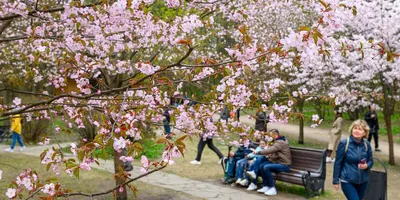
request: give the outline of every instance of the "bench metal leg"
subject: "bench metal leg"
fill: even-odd
[[[313,196],[319,196],[319,190],[321,190],[321,194],[324,194],[324,184],[325,180],[318,177],[311,177],[307,174],[302,177],[304,186],[306,191],[306,198],[309,198]]]

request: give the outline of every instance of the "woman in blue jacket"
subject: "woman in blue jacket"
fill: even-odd
[[[336,190],[339,190],[339,181],[343,192],[348,200],[362,200],[365,194],[368,184],[368,170],[372,168],[373,164],[373,158],[370,143],[365,139],[368,137],[369,127],[367,123],[363,120],[355,120],[349,128],[350,137],[341,141],[337,149],[336,156],[336,160],[334,164],[333,183]]]

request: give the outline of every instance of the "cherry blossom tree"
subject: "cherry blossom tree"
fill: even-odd
[[[70,191],[59,182],[41,182],[34,170],[27,169],[18,176],[12,188],[8,188],[7,195],[12,199],[27,189],[29,198],[39,194],[49,197],[81,195],[92,197],[116,191],[118,199],[126,199],[126,187],[135,190],[129,183],[173,163],[173,158],[181,156],[185,153],[184,139],[202,133],[204,138],[210,135],[222,135],[228,132],[247,134],[252,132],[250,127],[238,122],[208,122],[225,105],[234,109],[255,105],[254,100],[260,98],[267,101],[287,84],[303,84],[295,79],[285,82],[279,77],[254,85],[246,82],[251,78],[251,74],[263,65],[280,67],[283,71],[287,68],[293,75],[320,70],[320,65],[314,65],[342,53],[334,33],[342,26],[342,19],[334,14],[351,12],[351,8],[334,0],[303,3],[303,10],[289,10],[287,14],[311,10],[315,19],[297,29],[298,23],[287,19],[294,28],[286,31],[263,30],[267,25],[262,21],[269,15],[284,22],[272,10],[282,10],[293,2],[276,0],[272,1],[232,0],[216,1],[140,0],[99,1],[51,1],[47,2],[14,0],[0,2],[0,43],[1,71],[4,76],[16,76],[32,85],[43,83],[47,88],[29,93],[21,88],[18,92],[38,97],[36,102],[26,102],[20,99],[14,99],[11,105],[0,105],[0,115],[8,116],[20,113],[28,120],[61,118],[68,127],[53,126],[54,136],[73,126],[85,129],[85,119],[98,128],[93,141],[85,140],[71,143],[71,151],[75,157],[67,159],[62,151],[52,148],[43,152],[40,157],[43,164],[56,175],[63,173],[78,176],[81,170],[91,170],[90,164],[98,163],[98,158],[93,156],[93,150],[113,147],[116,185],[108,190],[93,194]],[[160,138],[156,141],[166,146],[160,160],[150,161],[145,156],[141,158],[143,174],[133,178],[123,170],[124,162],[131,161],[143,148],[138,141],[146,135],[149,127],[155,129],[163,125],[163,110],[170,107],[171,123],[183,135],[175,140]],[[176,107],[171,106],[171,97],[180,96],[183,85],[200,83],[218,75],[220,83],[201,97],[192,97]],[[290,109],[289,101],[284,104],[274,104],[270,109],[274,110],[271,120],[285,120]],[[216,37],[220,38],[226,52],[217,52],[213,41]],[[274,22],[275,26],[280,24],[279,30],[283,30],[287,25]],[[294,89],[304,91],[305,86]],[[160,9],[165,10],[168,15],[161,13]],[[97,119],[94,114],[102,114]],[[198,102],[195,106],[190,100]],[[221,99],[226,105],[219,104]],[[309,81],[307,76],[301,77]],[[293,71],[294,66],[299,70]]]
[[[339,94],[336,98],[337,103],[343,103],[347,104],[349,109],[357,109],[359,106],[366,107],[374,102],[383,107],[384,119],[386,126],[388,136],[389,150],[389,163],[395,165],[393,146],[393,137],[391,125],[391,117],[395,111],[395,107],[399,98],[399,74],[400,30],[399,19],[400,3],[396,1],[384,0],[380,1],[344,1],[343,3],[349,6],[354,7],[359,14],[351,16],[342,15],[341,17],[345,26],[337,30],[338,34],[338,43],[342,44],[341,50],[343,54],[334,58],[332,64],[333,70],[335,75],[338,79],[334,93]]]

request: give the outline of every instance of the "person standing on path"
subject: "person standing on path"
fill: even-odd
[[[10,148],[5,149],[6,152],[14,152],[14,148],[17,141],[20,145],[21,146],[20,151],[24,151],[25,147],[23,143],[21,135],[22,131],[22,125],[21,120],[22,122],[21,116],[22,115],[19,114],[11,116],[12,122],[10,131],[12,132],[12,143],[10,147]]]
[[[333,184],[336,190],[339,190],[339,183],[341,184],[342,190],[348,200],[362,200],[366,192],[369,179],[369,171],[373,165],[373,157],[370,143],[364,138],[367,138],[369,131],[369,125],[363,120],[356,120],[350,125],[349,132],[351,133],[350,137],[341,141],[337,149],[336,160],[334,164],[333,179]]]
[[[223,155],[218,148],[214,146],[213,141],[213,135],[211,134],[201,134],[200,137],[197,150],[197,155],[195,159],[196,160],[191,161],[190,164],[201,164],[201,156],[205,146],[207,144],[208,147],[218,155],[219,159],[218,163],[222,162],[223,157],[224,157]],[[212,119],[206,123],[213,123],[212,120]]]
[[[375,110],[375,107],[372,103],[369,107],[369,111],[365,114],[365,121],[367,122],[370,129],[369,136],[368,135],[368,140],[370,143],[373,135],[374,139],[375,145],[375,150],[376,152],[380,152],[379,145],[378,141],[379,139],[378,133],[379,129],[378,117]]]
[[[335,157],[333,160],[331,157],[332,152],[335,151],[340,141],[342,133],[341,131],[343,123],[343,119],[341,109],[340,111],[339,107],[335,107],[334,112],[336,117],[334,122],[332,126],[332,128],[329,132],[330,137],[328,146],[326,162],[328,163],[332,163],[335,161]]]
[[[267,123],[269,122],[269,118],[266,113],[266,112],[261,110],[257,110],[256,114],[255,125],[255,130],[257,130],[265,133],[267,130]]]

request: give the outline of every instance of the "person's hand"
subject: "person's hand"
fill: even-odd
[[[363,170],[368,168],[368,166],[365,162],[365,164],[359,164],[358,167],[359,169]]]
[[[375,118],[377,116],[375,114],[371,114],[371,118]]]
[[[256,150],[254,148],[250,148],[250,150],[254,152]]]
[[[334,184],[334,187],[336,191],[339,191],[339,187],[340,189],[339,184]]]

